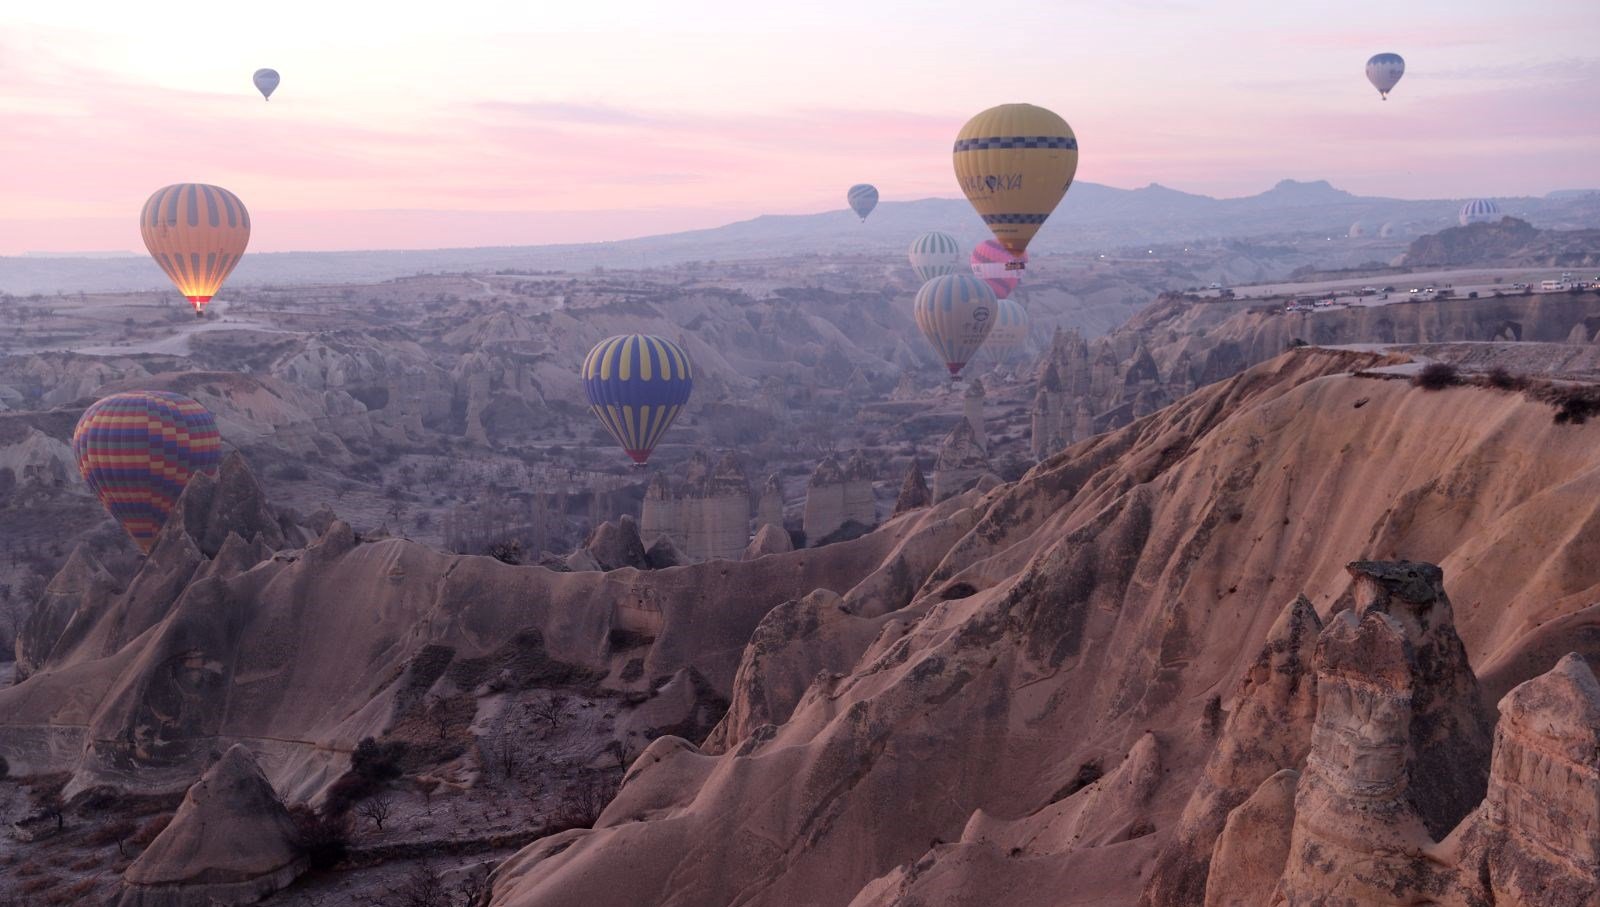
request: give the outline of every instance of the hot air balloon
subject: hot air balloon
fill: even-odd
[[[193,183],[184,183],[164,187],[153,194],[145,204],[140,216],[140,228],[146,248],[179,290],[193,305],[197,316],[203,316],[204,306],[215,295],[246,249],[250,235],[250,218],[241,201],[229,191],[215,186]]]
[[[597,344],[586,357],[581,374],[592,411],[638,466],[646,463],[654,447],[689,399],[693,382],[692,365],[687,355],[678,345],[659,337],[640,334],[611,336]]]
[[[1404,74],[1405,63],[1402,57],[1393,53],[1380,53],[1371,57],[1366,64],[1366,76],[1371,83],[1380,93],[1380,97],[1384,100]]]
[[[960,246],[954,237],[942,232],[931,231],[921,235],[911,244],[908,257],[912,268],[917,277],[924,282],[938,276],[955,273],[962,263]]]
[[[1465,203],[1458,212],[1458,220],[1461,226],[1465,226],[1476,223],[1486,223],[1501,220],[1502,214],[1496,202],[1489,199],[1477,199]]]
[[[984,241],[974,248],[970,257],[970,266],[973,273],[988,284],[998,299],[1005,301],[1021,282],[1021,272],[1011,266],[1015,262],[1027,263],[1028,255],[1015,256],[997,241],[992,239]]]
[[[262,94],[265,100],[270,100],[270,96],[280,83],[280,76],[276,70],[269,68],[263,68],[255,71],[252,77],[253,84]]]
[[[958,376],[963,366],[983,344],[992,329],[997,302],[993,292],[986,283],[972,275],[957,273],[933,278],[925,283],[916,296],[914,310],[916,323],[946,364],[953,382]]]
[[[1033,105],[1017,103],[998,106],[977,114],[962,127],[953,146],[954,170],[961,188],[1001,245],[1019,257],[1066,192],[1075,174],[1078,160],[1078,143],[1068,124],[1054,112]],[[1011,268],[1020,271],[1023,262],[1016,261]]]
[[[1030,330],[1030,320],[1026,310],[1020,303],[1009,299],[999,299],[996,306],[994,324],[981,349],[984,354],[997,362],[1002,362],[1025,343]]]
[[[847,200],[850,207],[864,222],[867,217],[875,207],[879,198],[878,190],[870,184],[859,184],[851,186],[847,193]]]
[[[139,391],[110,395],[91,405],[79,419],[72,438],[72,451],[85,481],[143,551],[148,553],[192,474],[213,469],[221,456],[221,440],[213,415],[193,399],[176,393]]]

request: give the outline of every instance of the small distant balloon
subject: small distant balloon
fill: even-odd
[[[987,240],[975,247],[970,256],[970,264],[972,272],[987,283],[998,299],[1006,300],[1020,283],[1022,272],[1020,265],[1025,265],[1028,260],[1026,252],[1016,257],[995,239]]]
[[[1458,221],[1460,225],[1465,226],[1476,223],[1485,223],[1497,221],[1502,218],[1502,213],[1497,203],[1490,199],[1477,199],[1465,203],[1458,212]]]
[[[879,197],[878,189],[869,184],[858,184],[851,187],[847,193],[847,200],[850,208],[864,221],[878,203]]]
[[[267,101],[279,85],[280,81],[279,73],[275,70],[270,68],[264,68],[256,70],[252,78],[254,85]]]
[[[1366,63],[1366,77],[1379,92],[1382,99],[1386,100],[1388,94],[1403,76],[1405,69],[1405,62],[1400,55],[1392,53],[1380,53],[1371,57]]]
[[[953,381],[958,377],[963,367],[984,343],[994,325],[997,301],[987,284],[971,274],[953,274],[933,278],[926,282],[918,292],[913,306],[916,324],[945,363]]]
[[[961,265],[961,249],[957,240],[949,234],[937,231],[930,231],[919,236],[910,246],[908,257],[911,267],[918,278],[924,282],[935,277],[955,273]]]

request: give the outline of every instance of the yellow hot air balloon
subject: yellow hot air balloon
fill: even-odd
[[[164,187],[153,194],[145,204],[140,215],[140,228],[145,245],[157,263],[194,307],[197,316],[203,316],[204,305],[215,295],[246,249],[250,235],[250,219],[244,205],[233,193],[216,186],[193,183],[184,183]]]
[[[1074,176],[1078,161],[1077,138],[1063,118],[1048,109],[1016,102],[991,108],[972,117],[958,133],[953,150],[954,169],[962,190],[1000,244],[1019,259],[1038,230],[1064,196]],[[1020,260],[1007,267],[1022,269]]]

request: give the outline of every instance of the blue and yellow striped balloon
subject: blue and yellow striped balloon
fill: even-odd
[[[983,345],[994,325],[997,301],[994,293],[985,282],[971,274],[953,274],[934,278],[926,282],[915,297],[914,312],[916,323],[946,364],[953,381],[976,351]]]
[[[952,235],[937,231],[931,231],[921,235],[911,244],[908,255],[911,266],[918,278],[924,282],[938,276],[954,273],[964,264],[965,257],[960,245]]]
[[[658,441],[679,414],[690,397],[693,383],[692,365],[686,352],[670,341],[652,335],[631,334],[609,337],[595,346],[585,359],[581,373],[591,408],[602,424],[637,464],[644,465]]]
[[[148,553],[192,474],[213,468],[221,456],[221,439],[213,415],[194,399],[171,392],[127,392],[105,397],[84,410],[72,437],[72,450],[84,480],[144,552]]]
[[[847,201],[852,210],[864,221],[878,203],[879,197],[878,189],[869,184],[858,184],[851,187],[847,192]]]

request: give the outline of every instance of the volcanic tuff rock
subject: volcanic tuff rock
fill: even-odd
[[[1287,606],[1269,630],[1264,645],[1231,694],[1226,713],[1220,698],[1208,702],[1196,731],[1204,736],[1216,736],[1217,742],[1167,844],[1159,858],[1145,894],[1144,904],[1196,903],[1207,890],[1207,874],[1213,859],[1213,850],[1231,812],[1277,774],[1300,766],[1309,747],[1317,693],[1317,679],[1311,668],[1311,655],[1322,626],[1312,603],[1302,594]],[[1271,876],[1274,884],[1282,868],[1281,861]]]
[[[935,464],[932,494],[934,501],[942,501],[971,487],[979,477],[989,470],[989,460],[986,452],[970,421],[962,419],[942,442]]]
[[[1424,817],[1447,814],[1453,789],[1416,782],[1412,750],[1423,754],[1439,726],[1471,730],[1458,696],[1440,597],[1390,589],[1387,605],[1351,594],[1350,557],[1430,557],[1449,569],[1464,650],[1512,686],[1550,668],[1527,628],[1560,618],[1568,640],[1599,627],[1600,565],[1588,528],[1600,515],[1600,427],[1552,425],[1548,408],[1517,395],[1464,387],[1438,392],[1350,376],[1382,356],[1304,349],[1202,390],[1146,421],[1077,444],[1010,486],[965,494],[890,522],[884,532],[915,519],[926,537],[950,524],[958,537],[936,556],[907,546],[841,599],[844,612],[819,599],[775,611],[742,660],[727,719],[703,749],[687,741],[659,738],[640,758],[597,826],[538,842],[502,865],[493,878],[494,907],[576,903],[595,905],[980,905],[1002,898],[1012,907],[1130,903],[1148,885],[1151,907],[1203,904],[1207,874],[1254,897],[1271,874],[1274,853],[1253,867],[1216,867],[1190,887],[1162,888],[1192,860],[1166,858],[1185,829],[1202,828],[1205,841],[1175,850],[1208,862],[1272,828],[1294,827],[1299,845],[1334,839],[1351,849],[1333,864],[1285,865],[1291,883],[1362,888],[1372,855],[1342,835],[1361,826],[1365,803],[1397,824],[1373,828],[1373,839],[1430,844]],[[1428,890],[1446,890],[1413,848],[1393,857]],[[1316,609],[1333,610],[1369,606],[1330,623],[1313,670]],[[1308,808],[1289,814],[1286,768]],[[934,559],[922,580],[892,577]],[[1252,752],[1251,727],[1261,727],[1265,752]],[[1226,703],[1211,698],[1248,674]]]
[[[743,559],[750,560],[769,554],[782,553],[794,550],[792,540],[788,532],[778,525],[767,523],[762,524],[743,554]]]
[[[922,464],[918,458],[913,457],[907,468],[907,472],[899,491],[893,512],[896,516],[915,509],[926,506],[932,502],[932,497],[924,477]]]
[[[1300,774],[1291,769],[1284,769],[1265,780],[1246,801],[1230,812],[1210,858],[1210,874],[1205,883],[1205,907],[1259,907],[1270,902],[1287,862],[1294,818],[1295,790]]]
[[[308,865],[296,845],[294,828],[287,811],[247,748],[235,743],[188,791],[172,820],[123,875],[123,890],[117,907],[206,907],[251,904],[291,883]]]
[[[1538,904],[1542,907],[1591,907],[1600,897],[1600,686],[1587,662],[1570,653],[1548,672],[1517,687],[1502,699],[1487,798],[1458,833],[1460,877],[1466,889],[1490,904]]]
[[[1418,869],[1421,850],[1430,841],[1421,818],[1408,800],[1408,787],[1415,777],[1409,748],[1417,689],[1414,652],[1397,620],[1378,612],[1361,619],[1347,610],[1334,617],[1319,640],[1316,655],[1319,700],[1311,750],[1297,787],[1289,858],[1282,881],[1280,902],[1307,906],[1325,898],[1362,905],[1401,905],[1414,903],[1415,892],[1394,890]]]
[[[43,597],[35,603],[17,634],[15,649],[15,679],[19,682],[34,673],[49,657],[62,638],[80,633],[93,621],[92,610],[118,590],[116,581],[81,543],[74,549],[61,569],[46,587]]]
[[[771,525],[780,527],[784,526],[784,499],[781,479],[776,473],[768,476],[764,483],[758,499],[756,511],[756,526]]]
[[[1442,571],[1433,564],[1357,562],[1348,567],[1355,580],[1356,613],[1362,617],[1379,612],[1394,619],[1408,641],[1416,667],[1408,743],[1414,764],[1405,796],[1434,838],[1443,838],[1482,798],[1487,781],[1493,721],[1483,712],[1481,695],[1456,628],[1450,601],[1444,590]]]
[[[623,515],[617,521],[605,521],[591,533],[582,550],[598,565],[598,569],[607,571],[625,567],[649,569],[649,561],[641,539],[638,524],[631,515]]]
[[[253,540],[258,539],[269,548],[278,549],[290,544],[303,545],[306,541],[304,533],[281,519],[265,500],[260,487],[237,450],[225,456],[215,478],[205,472],[193,476],[163,530],[164,535],[185,534],[192,538],[202,553],[214,558],[230,534]]]
[[[826,456],[818,465],[807,487],[802,526],[808,544],[815,546],[853,524],[860,531],[876,524],[875,504],[872,487],[873,469],[860,451],[856,451],[843,466],[833,455]]]
[[[507,668],[520,696],[540,695],[549,684],[576,683],[618,701],[617,731],[714,723],[721,711],[704,715],[703,704],[727,697],[744,643],[768,609],[817,588],[848,590],[898,557],[900,584],[916,587],[937,562],[939,551],[906,560],[898,548],[912,538],[949,545],[957,536],[915,514],[876,534],[816,550],[657,571],[561,572],[503,564],[491,558],[448,555],[402,539],[364,540],[338,519],[307,547],[272,550],[229,533],[208,558],[191,534],[221,527],[211,518],[232,513],[246,526],[271,509],[264,501],[232,495],[257,486],[238,480],[189,486],[178,510],[201,516],[170,523],[125,590],[116,588],[84,557],[63,573],[34,633],[23,645],[36,661],[25,681],[0,690],[0,753],[16,776],[70,771],[67,797],[100,785],[148,793],[185,790],[213,750],[248,739],[277,788],[298,801],[315,799],[338,776],[358,739],[412,733],[417,704],[434,687],[474,708],[475,678]],[[631,716],[649,711],[647,727]],[[672,698],[692,686],[697,695]]]

